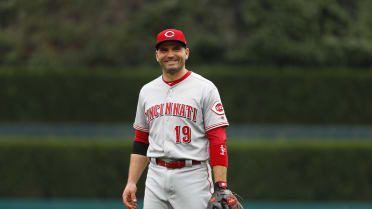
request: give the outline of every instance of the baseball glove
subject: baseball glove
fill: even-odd
[[[215,191],[210,199],[208,204],[207,209],[244,209],[241,204],[238,200],[236,196],[227,187],[226,183],[224,182],[220,182],[215,184]]]

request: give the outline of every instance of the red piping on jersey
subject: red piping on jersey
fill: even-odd
[[[135,124],[133,124],[133,127],[137,130],[139,130],[145,132],[149,132],[149,129],[148,128],[144,128],[139,126]]]
[[[230,124],[227,122],[222,122],[220,123],[214,124],[209,126],[205,128],[206,130],[207,131],[208,131],[215,128],[223,126],[226,126]]]
[[[181,82],[187,78],[191,73],[191,71],[187,71],[187,73],[182,77],[181,78],[174,81],[165,81],[163,77],[162,78],[163,81],[170,86],[173,86]]]

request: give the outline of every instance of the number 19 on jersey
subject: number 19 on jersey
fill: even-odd
[[[175,127],[176,137],[176,142],[177,144],[181,143],[181,139],[182,141],[182,143],[190,143],[191,141],[191,130],[189,126],[185,126],[181,127],[182,126],[177,126]]]

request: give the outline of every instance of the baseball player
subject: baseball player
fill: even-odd
[[[225,128],[229,125],[223,108],[218,90],[212,82],[197,74],[186,69],[185,63],[191,53],[187,46],[185,37],[182,31],[174,29],[167,29],[157,34],[155,56],[162,69],[162,75],[143,86],[139,95],[136,115],[133,127],[136,129],[130,162],[128,180],[122,196],[123,201],[127,208],[133,209],[137,208],[136,185],[145,168],[149,163],[146,183],[144,201],[144,209],[197,209],[216,208],[236,208],[237,202],[235,197],[227,187],[226,178],[228,162]],[[215,184],[212,182],[212,172]]]

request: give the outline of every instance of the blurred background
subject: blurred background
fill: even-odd
[[[190,52],[187,68],[213,81],[219,89],[230,124],[228,129],[229,165],[229,184],[231,189],[241,195],[246,207],[252,209],[267,209],[280,208],[293,209],[372,208],[372,56],[372,0],[214,0],[151,0],[89,0],[0,0],[0,208],[9,209],[89,209],[122,209],[121,194],[127,181],[128,163],[134,131],[132,127],[139,91],[142,86],[162,73],[154,58],[154,46],[157,33],[167,28],[176,28],[185,32]],[[143,198],[144,174],[139,183],[138,198]]]

